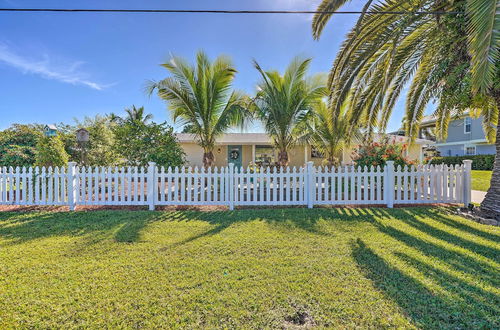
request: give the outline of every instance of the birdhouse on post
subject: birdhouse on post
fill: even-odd
[[[89,132],[85,128],[81,128],[76,131],[76,140],[79,142],[84,142],[84,143],[89,141]]]
[[[45,136],[50,137],[56,136],[57,134],[57,127],[55,125],[49,124],[44,126],[44,132]]]
[[[80,164],[86,166],[84,165],[88,165],[87,152],[87,145],[89,141],[89,134],[88,130],[84,128],[81,128],[76,131],[76,138],[79,150],[80,150]]]

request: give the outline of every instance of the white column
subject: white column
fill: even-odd
[[[394,182],[394,161],[387,161],[386,164],[384,171],[385,172],[384,189],[385,200],[388,208],[393,208],[394,202],[394,189],[395,191]]]
[[[235,174],[234,169],[234,163],[230,163],[227,169],[228,169],[226,181],[227,187],[227,193],[229,208],[229,210],[234,210],[234,195],[235,191],[234,186],[234,178]]]
[[[316,187],[314,179],[314,171],[313,162],[311,161],[306,163],[306,187],[307,207],[309,208],[313,208],[315,196],[316,194]]]
[[[77,203],[77,191],[76,162],[69,162],[68,164],[67,179],[68,177],[67,184],[67,191],[68,203],[70,211],[74,211]]]
[[[472,160],[463,160],[464,168],[465,166],[464,185],[463,183],[464,192],[463,196],[464,200],[464,206],[467,207],[471,202],[471,172]]]
[[[148,162],[147,184],[147,200],[149,208],[149,210],[154,210],[155,208],[156,191],[157,185],[155,171],[156,173],[156,163],[154,162]]]
[[[256,157],[256,146],[254,143],[252,146],[252,164],[255,165]]]

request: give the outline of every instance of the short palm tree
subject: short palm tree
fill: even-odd
[[[150,94],[156,91],[161,98],[168,102],[168,107],[172,112],[174,121],[179,121],[184,125],[189,125],[189,132],[195,135],[199,145],[203,148],[203,163],[205,167],[213,166],[215,160],[213,151],[215,146],[216,138],[225,133],[230,127],[242,124],[249,116],[246,108],[247,98],[243,93],[232,90],[232,83],[237,71],[229,58],[220,55],[212,63],[205,53],[201,51],[196,56],[196,65],[190,65],[186,60],[175,56],[162,66],[170,72],[171,76],[158,82],[149,82],[147,89]]]
[[[307,142],[322,154],[327,162],[327,166],[339,166],[339,158],[345,148],[348,148],[353,141],[361,141],[362,135],[359,129],[352,125],[346,111],[346,107],[342,107],[340,113],[334,113],[328,106],[326,102],[322,101],[317,104],[314,108],[313,117],[308,123],[308,133],[306,137]]]
[[[451,118],[467,113],[484,115],[484,129],[489,140],[496,141],[497,155],[490,189],[481,207],[484,211],[500,216],[500,127],[498,117],[500,102],[500,14],[500,3],[496,0],[421,0],[417,1],[397,0],[374,1],[366,0],[364,9],[365,14],[360,16],[356,25],[348,35],[335,59],[329,78],[330,100],[333,111],[337,111],[348,99],[351,122],[362,122],[370,132],[376,127],[384,131],[396,101],[405,87],[409,85],[406,102],[406,113],[404,125],[408,135],[413,139],[417,137],[420,123],[428,103],[437,99],[438,105],[435,114],[437,118],[436,132],[439,137],[444,138]],[[338,10],[348,0],[323,0],[318,9],[313,21],[313,37],[318,38],[332,15],[324,12]],[[415,15],[411,14],[388,15],[379,13],[390,11],[404,12],[425,11],[450,11],[454,14]]]
[[[140,123],[145,124],[152,120],[153,116],[154,115],[150,114],[145,115],[145,111],[144,107],[140,107],[138,108],[134,105],[133,104],[131,108],[126,108],[125,111],[127,114],[125,121],[129,122],[130,123]]]
[[[311,117],[313,108],[321,99],[325,92],[325,85],[323,77],[319,75],[306,78],[311,59],[303,59],[296,57],[289,65],[283,75],[276,71],[264,71],[255,60],[254,65],[261,75],[263,80],[258,84],[258,90],[253,103],[253,113],[263,124],[267,133],[273,140],[274,146],[279,150],[278,159],[280,166],[286,166],[289,161],[288,151],[300,141],[302,136],[306,133],[304,129],[307,119]]]

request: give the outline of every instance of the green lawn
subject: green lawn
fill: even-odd
[[[170,327],[281,328],[298,324],[345,328],[362,327],[440,328],[459,329],[500,328],[500,243],[500,229],[445,214],[443,209],[420,208],[398,209],[305,209],[295,208],[205,212],[187,211],[165,212],[129,211],[104,211],[65,213],[0,213],[0,328],[33,328],[72,327],[111,328]]]
[[[492,175],[492,171],[474,170],[472,172],[472,189],[474,190],[487,191],[489,188]]]

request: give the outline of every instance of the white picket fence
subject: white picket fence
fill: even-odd
[[[220,168],[158,168],[153,162],[147,167],[79,167],[74,163],[70,163],[67,168],[0,168],[0,205],[68,205],[72,211],[76,205],[148,205],[152,211],[157,205],[227,205],[231,210],[235,206],[256,205],[304,205],[310,208],[314,205],[386,205],[391,208],[395,204],[469,203],[471,190],[471,161],[465,161],[461,166],[429,165],[394,168],[393,162],[389,162],[384,168],[344,166],[335,168],[313,167],[312,162],[301,168],[267,168],[256,171],[231,166]]]

